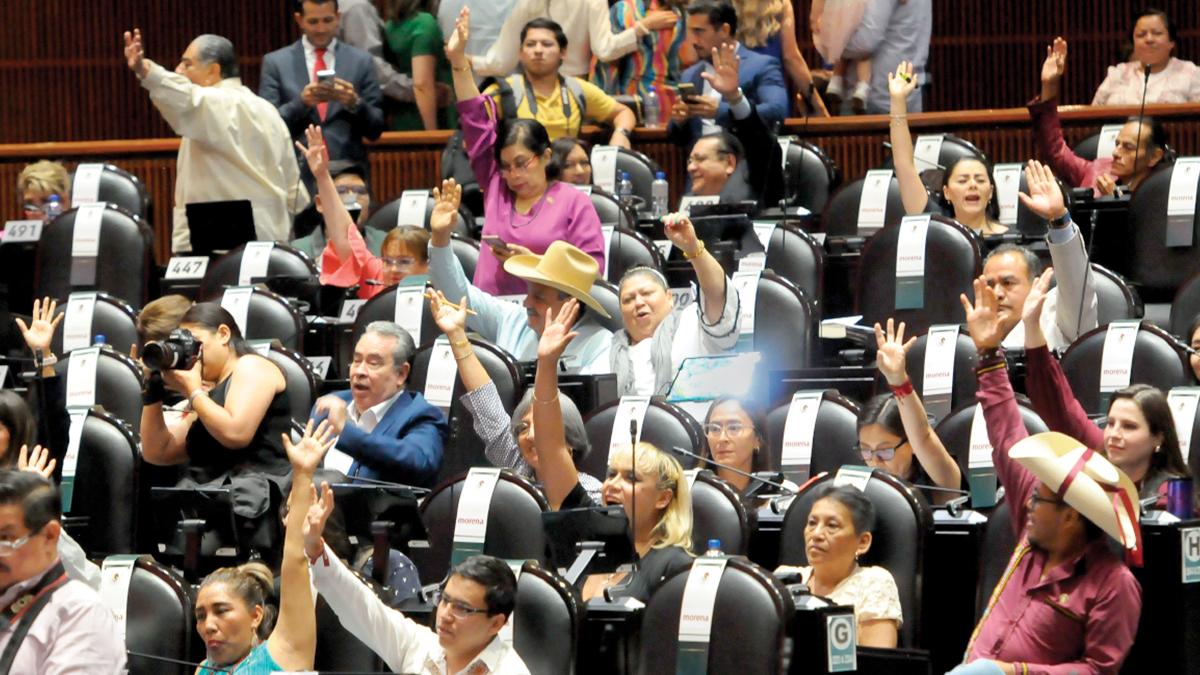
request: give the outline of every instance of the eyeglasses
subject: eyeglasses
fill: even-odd
[[[752,428],[739,422],[725,424],[711,423],[703,425],[704,432],[709,436],[715,438],[719,438],[723,432],[731,438],[737,438],[742,436]]]
[[[40,532],[42,528],[38,529],[26,535],[11,541],[0,541],[0,558],[10,557],[15,554],[18,550],[24,546],[35,536]]]
[[[485,608],[476,608],[447,596],[443,590],[437,590],[430,595],[430,599],[434,605],[446,605],[453,616],[460,619],[479,614],[485,614],[489,611]]]
[[[907,441],[903,440],[894,446],[877,448],[873,449],[865,447],[858,443],[854,444],[854,449],[858,452],[864,461],[869,461],[874,457],[880,461],[889,461],[894,458],[897,450],[900,446],[904,445]]]
[[[686,163],[689,165],[699,164],[713,159],[722,158],[730,153],[723,151],[718,151],[711,155],[698,155],[694,154],[689,156]]]
[[[381,257],[380,259],[384,267],[391,268],[406,269],[411,267],[416,262],[414,258],[410,257],[393,258],[391,257]]]
[[[530,165],[535,161],[536,157],[534,156],[530,156],[522,160],[517,160],[511,165],[501,162],[499,166],[499,170],[501,174],[523,173],[527,171]]]
[[[336,188],[338,194],[342,195],[351,194],[362,196],[369,194],[368,186],[348,185],[341,185]]]
[[[1036,508],[1039,503],[1044,503],[1058,506],[1066,503],[1064,500],[1056,498],[1044,497],[1040,495],[1035,491],[1030,494],[1028,501],[1030,509]]]

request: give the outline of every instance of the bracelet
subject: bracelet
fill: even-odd
[[[1073,222],[1069,211],[1058,218],[1053,219],[1049,221],[1049,226],[1053,228],[1064,228],[1069,226]]]
[[[468,358],[473,355],[471,353],[468,353],[460,355],[454,357],[456,361],[462,361]]]
[[[905,113],[895,114],[897,113],[889,113],[889,117],[894,120],[907,120],[907,114]]]
[[[47,356],[43,357],[39,363],[39,368],[43,368],[50,367],[54,365],[58,362],[58,357],[52,353]]]
[[[454,342],[451,343],[452,347],[460,348],[461,349],[466,348],[470,348],[471,344],[468,340],[462,340],[464,341]]]
[[[891,389],[896,399],[902,399],[914,393],[914,388],[910,379],[906,379],[904,383],[898,386],[892,386]]]
[[[544,401],[537,398],[536,393],[532,394],[532,399],[534,403],[545,405],[551,404],[557,402],[559,398],[559,395],[556,389],[556,392],[553,398],[547,401]]]
[[[471,70],[471,66],[468,60],[468,64],[460,68],[461,67],[456,67],[451,64],[452,71],[457,72],[467,72]]]
[[[699,245],[695,252],[690,254],[684,250],[683,254],[686,261],[694,260],[706,251],[706,246],[703,240],[698,240]]]
[[[202,395],[207,395],[207,392],[201,388],[197,388],[188,394],[188,401],[189,405],[194,405],[194,400],[198,397]]]

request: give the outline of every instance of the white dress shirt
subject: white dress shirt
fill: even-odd
[[[400,389],[392,396],[369,408],[360,414],[358,411],[357,404],[352,401],[348,406],[347,414],[350,421],[367,433],[371,433],[404,390]]]
[[[473,68],[478,75],[509,75],[517,67],[521,48],[520,33],[525,24],[534,18],[548,17],[561,25],[568,42],[560,69],[561,74],[587,79],[593,54],[601,62],[613,61],[637,49],[638,36],[634,27],[613,33],[608,2],[604,0],[517,0],[501,29],[498,37],[485,54],[472,59]]]
[[[309,74],[310,80],[315,82],[316,47],[312,44],[306,36],[302,36],[301,41],[304,50],[307,72]],[[326,48],[324,56],[325,68],[331,70],[335,69],[335,53],[338,41],[335,37]]]
[[[182,75],[168,71],[158,64],[152,64],[150,71],[141,83],[166,121],[182,139],[178,154],[173,219],[172,252],[191,251],[185,207],[189,203],[246,199],[251,202],[257,239],[288,242],[292,228],[292,216],[305,208],[311,199],[300,180],[300,173],[290,133],[275,107],[244,86],[238,78],[227,78],[213,86],[198,86]]]

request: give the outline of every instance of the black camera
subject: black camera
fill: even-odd
[[[200,352],[200,343],[189,330],[176,328],[164,340],[147,342],[142,349],[141,358],[144,365],[152,371],[175,370],[187,370],[192,368],[198,359]]]

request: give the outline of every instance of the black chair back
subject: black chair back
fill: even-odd
[[[1046,235],[1048,228],[1048,222],[1028,209],[1018,198],[1017,203],[1017,220],[1014,229],[1025,238],[1033,240],[1040,239]],[[1017,192],[1029,193],[1028,187],[1023,168],[1018,174],[1019,180],[1017,188]],[[1070,188],[1056,179],[1065,196],[1069,198]]]
[[[133,428],[115,416],[93,407],[85,420],[81,435],[72,507],[64,513],[64,526],[90,556],[130,553],[134,551],[137,492],[137,465],[139,458],[139,443]]]
[[[1200,316],[1200,272],[1188,278],[1181,284],[1176,292],[1170,308],[1169,330],[1172,334],[1181,338],[1190,345],[1192,336],[1188,334],[1189,329],[1194,321]]]
[[[518,580],[516,606],[510,619],[513,623],[513,646],[532,675],[555,675],[575,672],[577,639],[583,612],[571,586],[551,570],[532,560],[524,563]]]
[[[793,137],[788,144],[784,160],[784,174],[786,183],[785,202],[786,206],[800,206],[815,214],[821,213],[825,207],[833,190],[838,187],[841,179],[836,165],[817,145]]]
[[[615,166],[618,177],[620,171],[628,171],[633,190],[633,195],[642,199],[644,204],[648,206],[652,203],[652,185],[657,173],[662,170],[656,162],[643,153],[633,150],[618,148]]]
[[[1119,274],[1093,262],[1092,267],[1097,297],[1098,326],[1105,326],[1113,321],[1139,319],[1144,316],[1144,306],[1136,290]]]
[[[980,577],[976,608],[976,621],[982,615],[998,582],[1002,576],[1013,554],[1016,543],[1016,536],[1013,530],[1011,514],[1007,497],[999,502],[989,515],[982,544]]]
[[[744,504],[732,486],[708,470],[698,472],[691,488],[693,522],[692,551],[706,551],[708,540],[716,539],[721,542],[721,551],[727,555],[746,555],[751,529]]]
[[[157,562],[149,555],[138,557],[131,575],[125,609],[126,624],[125,647],[131,651],[185,661],[191,660],[193,638],[195,634],[194,599],[191,585],[178,572]],[[174,675],[190,675],[195,669],[182,665],[171,665],[131,654],[128,658],[129,675],[156,675],[167,673]]]
[[[148,222],[153,222],[150,197],[143,183],[134,175],[112,164],[104,164],[100,176],[96,198],[97,202],[113,204],[144,219]],[[72,177],[72,185],[76,184],[77,168]],[[72,204],[77,204],[76,200],[72,199]]]
[[[495,487],[490,504],[483,553],[504,559],[544,561],[546,544],[541,514],[549,509],[545,497],[532,484],[506,469],[502,471]],[[429,549],[412,549],[411,556],[420,573],[422,584],[436,583],[444,578],[450,567],[458,505],[467,475],[465,472],[438,485],[421,504],[420,513],[428,534]]]
[[[672,447],[680,447],[702,455],[707,441],[699,423],[682,408],[658,399],[652,399],[640,427],[640,441],[650,443],[662,451],[670,453]],[[608,455],[615,419],[620,400],[609,403],[597,409],[587,416],[584,421],[591,451],[578,465],[580,471],[595,476],[603,476],[607,473]],[[696,462],[691,458],[677,457],[685,469],[693,468]],[[628,445],[628,429],[618,431],[622,436],[622,444]]]
[[[601,225],[617,226],[625,228],[635,228],[637,223],[636,216],[625,206],[621,204],[613,194],[597,186],[590,186],[589,195],[592,203],[600,219]]]
[[[360,308],[355,320],[352,335],[352,344],[356,344],[368,325],[375,321],[394,322],[396,317],[396,305],[397,287],[386,289],[372,297]],[[421,298],[421,329],[419,339],[414,339],[415,343],[419,345],[431,342],[441,335],[431,311],[428,300]],[[454,298],[452,302],[458,302],[459,298]]]
[[[978,355],[975,345],[964,329],[957,334],[954,350],[952,386],[950,408],[955,409],[974,402],[976,397],[977,379],[975,372],[978,362]],[[907,370],[914,389],[924,397],[925,355],[928,347],[929,333],[918,337],[907,356]]]
[[[1130,383],[1146,383],[1168,392],[1172,387],[1194,385],[1195,379],[1185,353],[1175,339],[1157,326],[1143,322],[1138,332],[1131,365]],[[1102,405],[1103,398],[1099,390],[1103,350],[1108,328],[1099,327],[1079,337],[1062,356],[1061,367],[1070,385],[1074,396],[1089,415],[1098,415],[1108,412]]]
[[[823,291],[823,280],[825,259],[824,248],[815,239],[799,226],[785,221],[777,224],[772,233],[766,253],[765,267],[796,285],[813,303],[815,307],[819,309]]]
[[[1192,245],[1184,247],[1167,247],[1166,242],[1168,223],[1166,213],[1171,180],[1176,167],[1169,165],[1155,171],[1143,181],[1131,198],[1128,219],[1128,229],[1132,236],[1132,260],[1130,268],[1143,296],[1153,303],[1173,296],[1177,288],[1200,270],[1200,256],[1196,245],[1200,242],[1200,234],[1197,230],[1194,217],[1191,229]]]
[[[317,379],[309,360],[299,353],[273,343],[265,356],[280,369],[285,378],[291,416],[294,421],[302,426],[307,422],[318,393]]]
[[[864,465],[861,457],[854,449],[857,439],[858,405],[834,390],[826,390],[823,395],[814,427],[813,446],[809,475],[798,476],[800,482],[824,472],[835,472],[845,465]],[[771,462],[770,466],[777,467],[781,466],[784,432],[791,401],[775,408],[768,413],[766,421]]]
[[[616,285],[628,269],[637,266],[648,266],[661,271],[665,264],[662,254],[649,238],[639,232],[625,227],[618,227],[614,231],[610,240],[605,278]]]
[[[1095,160],[1097,156],[1100,134],[1096,133],[1085,138],[1074,145],[1072,149],[1073,153],[1083,159],[1090,161]]]
[[[381,206],[372,212],[366,223],[366,227],[382,231],[389,232],[397,226],[397,219],[400,209],[401,197],[397,197]],[[459,210],[454,227],[453,233],[469,238],[474,235],[475,215],[463,205]],[[428,229],[435,202],[430,189],[425,205],[425,209],[420,226]],[[465,203],[465,187],[463,200]]]
[[[963,322],[963,311],[959,296],[962,292],[973,298],[972,282],[981,273],[981,253],[978,237],[953,220],[935,216],[930,219],[926,240],[923,308],[919,309],[896,309],[896,263],[899,227],[885,227],[868,240],[863,250],[858,285],[858,312],[863,315],[863,324],[868,326],[891,318],[906,322],[910,334],[926,333],[930,325]]]
[[[105,336],[105,342],[118,352],[128,354],[132,345],[137,344],[138,340],[136,321],[137,313],[129,304],[118,298],[103,292],[98,292],[96,296],[89,333],[88,345],[93,344],[97,335]],[[54,354],[64,354],[63,343],[64,328],[60,326],[52,338],[51,349]],[[67,302],[60,301],[58,315],[67,313],[69,298]]]
[[[938,423],[935,430],[937,435],[961,469],[965,472],[969,465],[970,445],[972,428],[975,416],[976,404],[971,402],[957,409]],[[1023,401],[1018,401],[1023,423],[1029,435],[1045,432],[1049,430],[1045,423],[1035,411]]]
[[[765,675],[785,672],[784,658],[787,640],[787,627],[795,609],[790,593],[767,571],[743,558],[728,558],[714,601],[708,649],[707,673],[737,673],[741,675]],[[679,571],[664,582],[649,600],[642,616],[640,666],[637,672],[646,675],[676,672],[679,649],[678,635],[683,594],[688,578],[689,569]]]
[[[876,520],[871,548],[860,559],[861,564],[882,566],[891,573],[897,585],[904,621],[899,633],[899,647],[921,646],[921,613],[926,541],[933,531],[932,513],[924,497],[899,479],[876,469],[866,485],[865,494],[875,506]],[[828,474],[806,485],[792,503],[785,515],[782,528],[779,559],[781,564],[807,565],[804,528],[819,488],[835,479]]]
[[[621,309],[618,289],[615,283],[602,279],[596,279],[590,291],[591,296],[611,315],[606,319],[597,313],[593,313],[598,322],[607,330],[614,332],[624,330],[623,317],[620,310]]]
[[[861,178],[842,186],[829,201],[822,213],[822,228],[829,236],[852,237],[860,236],[858,220],[860,202],[866,178]],[[895,225],[906,214],[901,200],[898,180],[893,176],[890,181],[886,198],[884,226]]]
[[[764,271],[758,279],[754,321],[753,348],[769,359],[771,368],[777,370],[789,370],[803,368],[810,362],[813,329],[817,321],[816,310],[811,299],[792,282],[770,271]]]
[[[271,291],[254,287],[246,313],[246,325],[242,335],[247,341],[275,340],[288,349],[303,353],[303,341],[305,330],[305,320],[300,310],[285,298]]]
[[[291,295],[311,302],[315,299],[319,284],[319,270],[316,264],[304,253],[289,245],[275,242],[268,260],[265,279],[252,281],[249,283],[258,283],[277,284],[280,278],[287,278],[296,288],[304,291]],[[218,299],[227,287],[238,286],[241,266],[245,245],[242,245],[217,258],[211,262],[201,283],[200,296],[204,300]]]
[[[102,347],[96,366],[96,375],[94,403],[135,429],[140,428],[142,409],[141,393],[143,384],[143,374],[140,365],[126,354],[112,348]],[[64,357],[54,366],[57,376],[62,379],[64,391],[70,370],[70,357]]]
[[[139,308],[147,301],[150,274],[153,267],[152,248],[153,234],[146,222],[132,213],[108,203],[103,208],[95,267],[95,283],[73,283],[71,278],[73,239],[76,218],[80,210],[91,206],[77,207],[65,212],[45,226],[37,250],[35,294],[39,297],[65,298],[73,291],[104,291]]]

